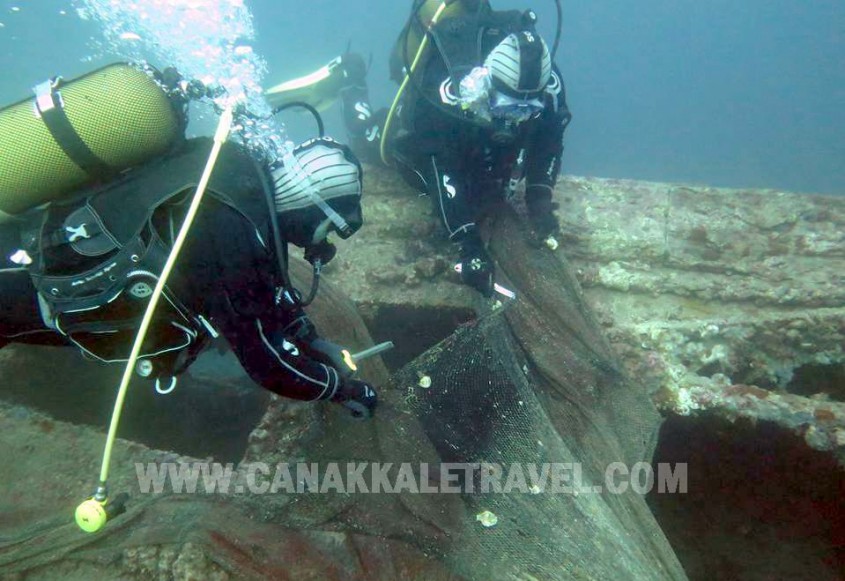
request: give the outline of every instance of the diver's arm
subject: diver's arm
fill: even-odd
[[[555,98],[555,107],[547,107],[536,123],[527,139],[526,156],[526,204],[535,229],[541,238],[553,235],[558,231],[557,219],[552,214],[555,207],[552,201],[553,191],[561,169],[563,150],[563,136],[571,117],[566,102],[564,86],[561,81],[559,92]],[[560,74],[555,67],[555,74],[560,78]]]
[[[564,86],[561,81],[560,90],[556,97],[548,97],[555,100],[554,107],[551,102],[546,108],[539,119],[535,122],[527,141],[526,154],[526,187],[540,186],[549,190],[554,187],[560,171],[563,152],[563,136],[571,117],[566,101]],[[555,74],[559,78],[559,73],[555,67]]]
[[[326,400],[345,406],[355,418],[363,419],[371,417],[377,405],[377,393],[369,383],[352,378],[353,369],[343,360],[341,347],[320,338],[315,328],[301,307],[295,304],[291,293],[283,290],[276,293],[275,306],[253,319],[237,319],[235,333],[238,339],[233,348],[241,363],[252,379],[267,389],[285,397],[307,401]],[[230,321],[227,337],[231,336],[233,328]]]
[[[203,315],[214,329],[225,337],[247,373],[263,387],[284,396],[302,400],[328,399],[338,387],[338,375],[335,370],[304,355],[288,326],[302,313],[276,300],[279,281],[277,264],[273,253],[251,223],[235,210],[210,198],[201,209],[179,262],[178,294],[194,313]]]
[[[307,343],[308,339],[300,338],[287,332],[287,327],[274,312],[268,316],[258,317],[248,322],[244,321],[242,327],[238,331],[238,341],[233,348],[243,366],[252,378],[263,387],[280,395],[295,399],[308,401],[333,399],[338,393],[342,379],[337,370],[306,355],[303,341]]]
[[[435,212],[446,231],[450,241],[460,244],[465,239],[476,234],[475,212],[469,198],[471,183],[469,177],[456,161],[455,156],[444,153],[445,154],[427,156],[420,161],[421,165],[418,169],[424,178],[426,190],[434,205]]]
[[[300,307],[294,306],[291,293],[287,291],[277,291],[273,277],[268,275],[274,266],[268,255],[268,259],[252,263],[260,270],[251,276],[240,269],[233,273],[239,280],[251,284],[225,288],[225,312],[213,314],[213,324],[218,324],[247,373],[261,386],[282,396],[308,401],[332,398],[337,394],[341,378],[334,368],[307,356],[305,347],[317,337],[316,330]]]
[[[459,262],[462,281],[486,296],[491,296],[493,289],[495,267],[477,230],[476,221],[476,213],[469,197],[471,184],[470,177],[457,161],[456,157],[447,155],[441,156],[430,156],[422,171],[430,197],[451,241],[459,246]]]

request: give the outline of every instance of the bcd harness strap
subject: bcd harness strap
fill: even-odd
[[[89,148],[72,124],[67,115],[61,95],[58,90],[62,78],[58,77],[39,84],[34,88],[36,111],[57,144],[72,161],[92,178],[98,180],[106,179],[113,174],[113,170]]]

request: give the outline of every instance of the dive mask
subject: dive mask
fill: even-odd
[[[492,96],[490,102],[490,115],[495,119],[501,119],[515,124],[519,124],[540,115],[544,108],[543,102],[539,98],[529,99],[521,99],[512,97],[497,91]]]

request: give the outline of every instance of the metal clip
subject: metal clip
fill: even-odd
[[[169,386],[165,389],[161,388],[160,378],[157,378],[155,382],[155,388],[158,394],[167,395],[173,392],[176,386],[177,382],[177,378],[175,377],[171,377],[171,381]]]
[[[58,107],[64,107],[60,92],[55,91],[61,78],[57,77],[40,83],[32,89],[35,94],[36,114],[39,118],[44,113]]]

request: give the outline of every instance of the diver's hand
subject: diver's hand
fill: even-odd
[[[375,389],[369,384],[365,382],[349,378],[344,378],[341,383],[336,394],[331,400],[332,401],[339,404],[348,409],[353,417],[357,419],[368,419],[372,417],[378,404],[378,398]]]
[[[494,289],[495,266],[480,239],[475,236],[466,240],[461,247],[461,260],[456,270],[460,272],[463,283],[473,287],[485,297],[491,297]]]
[[[531,219],[532,227],[538,240],[545,240],[551,237],[557,238],[560,232],[560,228],[558,220],[554,214],[548,213],[534,215]]]
[[[351,378],[357,369],[348,350],[339,345],[321,338],[316,338],[311,341],[304,347],[305,351],[308,356],[324,364],[334,368],[342,378]]]
[[[367,66],[362,56],[356,53],[348,52],[341,56],[341,60],[339,66],[343,72],[344,76],[344,87],[366,87],[366,80]]]
[[[535,234],[538,240],[543,241],[551,237],[558,237],[560,233],[560,228],[558,218],[554,213],[559,204],[553,203],[549,194],[537,196],[530,195],[531,192],[526,192],[526,201],[528,212],[528,216]]]

